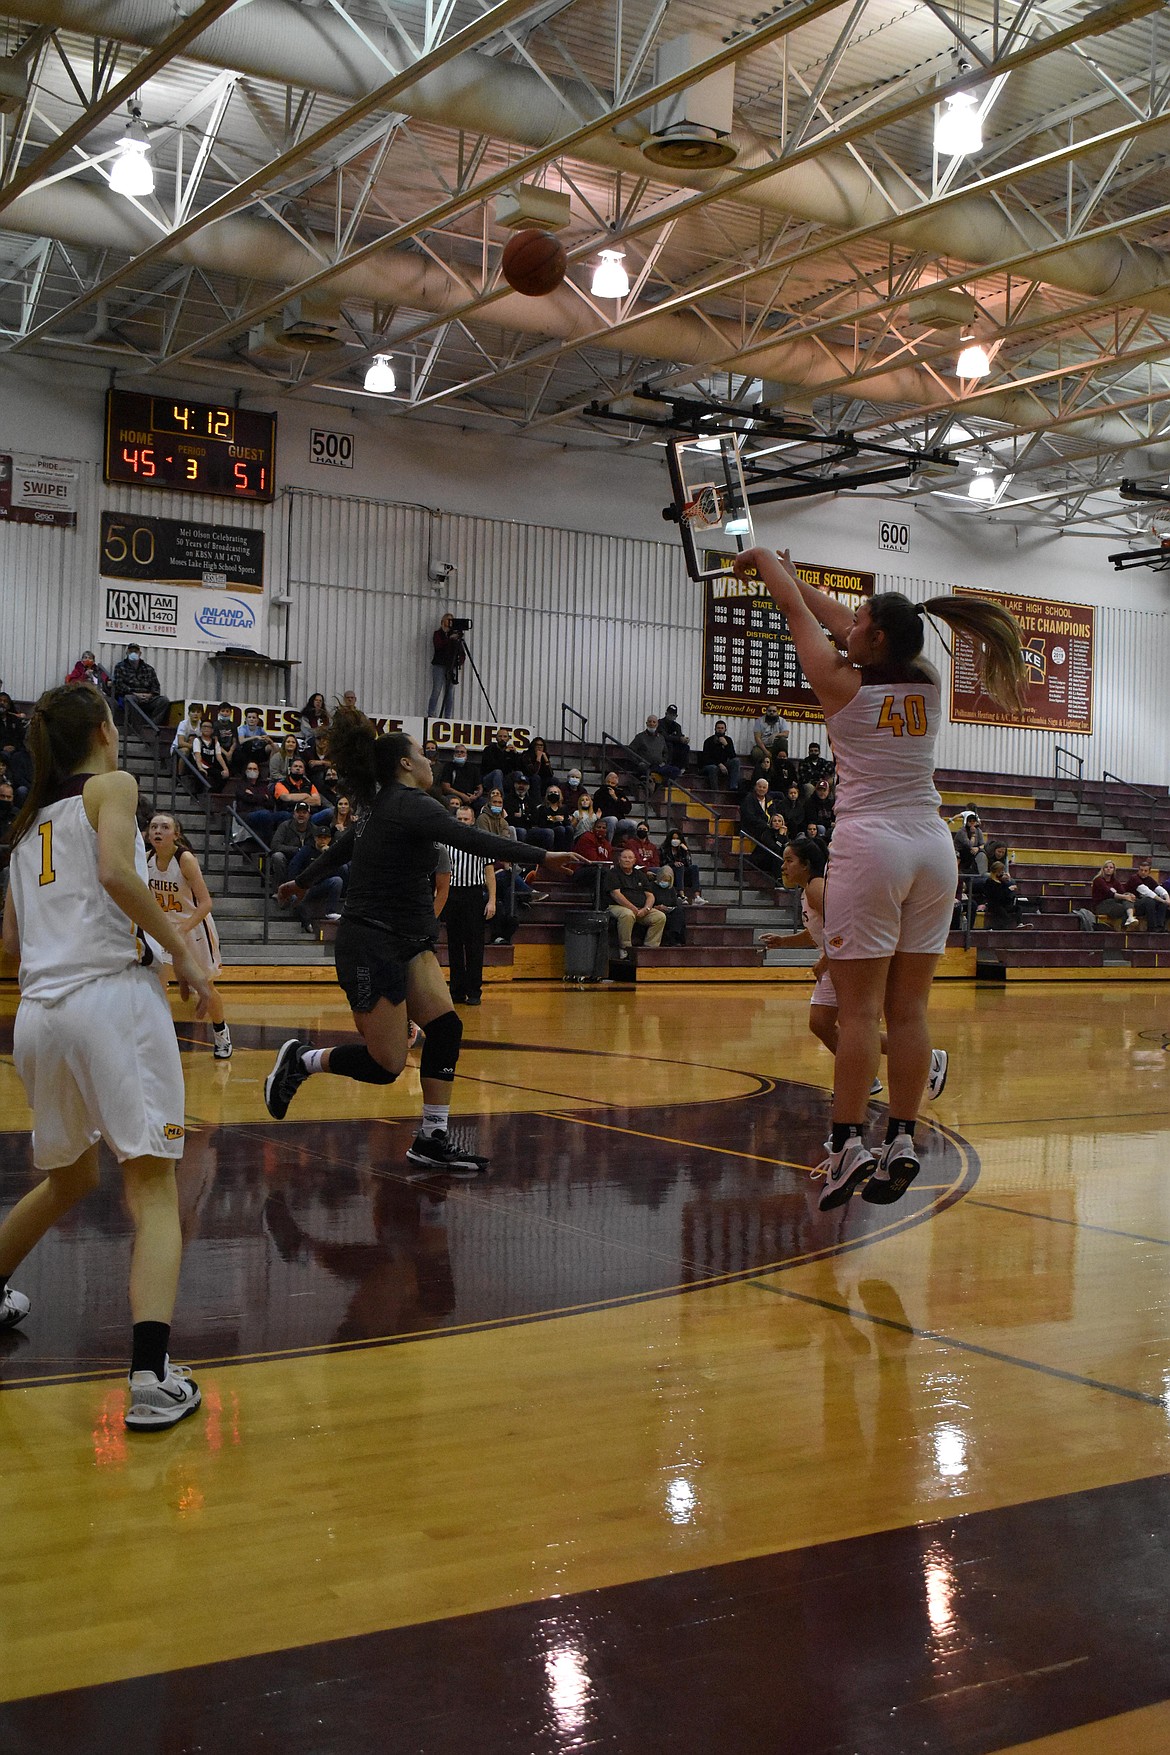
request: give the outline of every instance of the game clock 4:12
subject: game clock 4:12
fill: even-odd
[[[237,499],[266,502],[274,500],[275,415],[170,397],[111,389],[107,395],[104,480]]]

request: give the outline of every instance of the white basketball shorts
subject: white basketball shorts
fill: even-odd
[[[205,973],[213,979],[222,972],[220,957],[218,935],[213,923],[208,916],[188,935],[188,942],[196,962]],[[164,971],[169,971],[172,966],[172,957],[148,934],[147,939],[156,966],[156,971],[165,982],[168,976]]]
[[[945,950],[957,889],[957,860],[951,835],[942,820],[901,828],[880,817],[839,821],[834,834],[825,886],[825,950],[831,959],[877,959],[901,953],[939,955]]]
[[[33,1111],[33,1155],[36,1168],[47,1172],[72,1164],[93,1144],[103,1138],[120,1162],[143,1156],[178,1159],[183,1155],[185,1091],[180,1056],[167,1000],[156,978],[142,965],[91,980],[54,1004],[22,998],[14,1024],[14,1061]]]
[[[810,1000],[810,1006],[821,1006],[835,1008],[839,1005],[830,970],[826,970],[817,977]]]

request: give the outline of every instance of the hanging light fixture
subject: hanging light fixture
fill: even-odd
[[[141,110],[136,103],[130,106],[130,120],[117,143],[118,151],[110,170],[110,187],[115,192],[126,197],[141,198],[153,193],[155,181],[147,133],[141,118]]]
[[[984,347],[972,339],[965,339],[956,363],[956,374],[959,378],[971,380],[987,376],[991,370],[991,360]]]
[[[968,485],[968,497],[976,502],[991,503],[996,499],[997,487],[994,472],[994,461],[985,445],[980,454],[980,459],[976,465],[974,474]]]
[[[364,390],[375,394],[384,395],[392,393],[396,387],[396,379],[390,356],[380,353],[375,355],[367,369],[364,380]]]
[[[959,157],[977,153],[983,149],[982,122],[974,95],[968,92],[956,92],[948,95],[935,115],[934,143],[938,153],[950,157]]]
[[[592,296],[602,298],[621,299],[627,296],[630,290],[630,281],[624,266],[624,252],[616,249],[603,249],[600,254],[600,261],[594,272],[591,287]]]

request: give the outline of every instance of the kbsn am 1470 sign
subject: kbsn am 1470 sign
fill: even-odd
[[[702,711],[710,715],[754,717],[768,704],[776,704],[788,720],[823,720],[822,710],[804,676],[785,619],[759,579],[740,579],[728,571],[704,580]],[[806,583],[839,599],[852,611],[875,590],[876,576],[870,572],[813,563],[795,563],[797,574]],[[704,560],[704,568],[730,567],[734,557],[709,551]]]

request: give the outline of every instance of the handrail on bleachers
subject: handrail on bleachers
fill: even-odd
[[[588,717],[566,702],[561,702],[561,740],[564,745],[574,741],[578,745],[580,765],[583,773],[587,739]],[[579,730],[569,726],[570,719],[579,722]],[[572,729],[573,736],[569,737]]]

